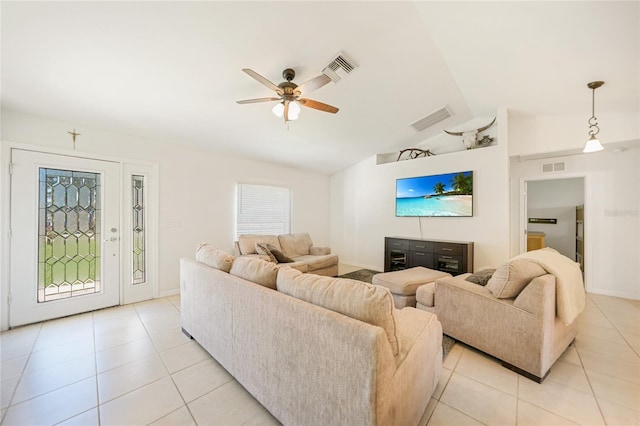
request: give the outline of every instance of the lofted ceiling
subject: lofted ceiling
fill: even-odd
[[[75,127],[90,126],[132,135],[331,174],[373,155],[410,147],[476,117],[494,116],[497,108],[507,108],[515,114],[533,115],[585,114],[585,123],[591,111],[591,94],[585,83],[603,79],[607,83],[597,94],[598,112],[640,112],[640,1],[433,2],[429,1],[353,2],[212,1],[60,2],[1,1],[2,70],[2,109],[72,122]],[[304,108],[299,119],[286,125],[272,114],[270,103],[239,105],[236,100],[272,96],[272,92],[240,70],[249,67],[278,85],[284,68],[294,68],[298,84],[315,77],[341,50],[359,66],[339,83],[329,83],[307,97],[341,108],[336,115]],[[454,116],[418,133],[410,124],[446,105]]]

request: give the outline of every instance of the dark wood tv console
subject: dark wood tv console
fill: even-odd
[[[421,266],[457,275],[473,271],[473,242],[467,242],[436,240],[414,239],[399,237],[385,237],[385,260],[384,271],[386,272]]]

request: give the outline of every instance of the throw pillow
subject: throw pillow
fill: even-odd
[[[216,269],[218,269],[228,273],[231,269],[234,260],[233,256],[223,251],[217,249],[213,246],[207,243],[201,243],[196,252],[195,260],[199,262]]]
[[[485,286],[493,275],[496,269],[484,269],[479,271],[468,276],[465,280],[482,286]]]
[[[512,298],[517,296],[532,279],[547,273],[546,270],[539,265],[530,261],[522,259],[514,259],[498,267],[489,281],[486,286],[493,294],[497,298]]]
[[[233,262],[233,266],[231,267],[230,274],[258,284],[272,289],[276,289],[276,283],[278,272],[278,267],[272,263],[266,260],[248,257],[239,257]]]
[[[265,255],[269,257],[269,260],[273,263],[277,263],[277,260],[273,254],[268,247],[268,243],[259,243],[259,242],[255,244],[255,249],[257,254],[261,255]]]
[[[294,260],[285,255],[282,251],[278,250],[274,245],[268,244],[267,245],[268,250],[272,253],[278,263],[290,263],[294,262]]]

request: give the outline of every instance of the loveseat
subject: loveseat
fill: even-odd
[[[551,367],[573,341],[577,332],[577,316],[584,309],[585,297],[582,277],[578,264],[549,247],[516,256],[496,269],[435,280],[435,285],[420,287],[417,292],[418,309],[435,312],[442,325],[445,334],[502,360],[503,365],[539,383],[544,379]]]
[[[338,275],[338,267],[339,259],[337,255],[331,253],[331,248],[314,246],[309,233],[294,233],[292,234],[270,235],[260,235],[248,234],[240,235],[235,243],[235,253],[236,257],[243,256],[256,257],[276,263],[281,263],[303,272],[307,272],[319,275],[332,276]],[[258,244],[273,246],[276,255],[283,254],[288,262],[279,262],[278,258],[271,257],[271,253],[263,252],[258,248]]]
[[[235,258],[205,244],[198,249],[195,260],[183,257],[180,262],[182,329],[206,350],[279,421],[287,425],[417,425],[440,378],[442,362],[442,329],[435,315],[412,308],[394,310],[392,297],[387,289],[358,281],[307,274],[260,259],[245,257]]]

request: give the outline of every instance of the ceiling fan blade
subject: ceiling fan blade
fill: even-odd
[[[296,88],[296,91],[306,94],[311,92],[325,85],[331,81],[329,77],[324,74],[315,77],[303,83]]]
[[[298,102],[302,105],[306,107],[315,109],[335,114],[339,111],[339,108],[320,102],[309,99],[299,99]]]
[[[267,79],[251,69],[246,68],[241,70],[265,86],[279,94],[283,94],[284,93],[282,89]]]
[[[236,101],[236,103],[241,104],[257,103],[262,102],[278,101],[282,99],[281,98],[275,97],[266,97],[268,98],[263,98],[249,99]]]

